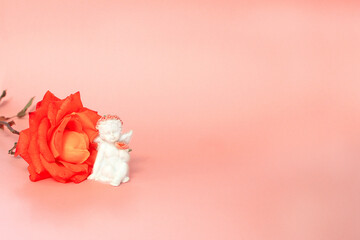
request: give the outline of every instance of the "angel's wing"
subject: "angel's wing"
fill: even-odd
[[[122,134],[120,138],[120,142],[125,142],[123,143],[129,144],[130,141],[133,133],[133,131],[131,130],[127,133]]]

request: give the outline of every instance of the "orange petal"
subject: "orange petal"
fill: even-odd
[[[69,169],[65,167],[60,163],[54,162],[55,163],[50,163],[43,158],[43,156],[40,156],[41,162],[48,171],[51,176],[57,181],[64,183],[68,181],[75,173],[73,172]]]
[[[51,177],[50,176],[50,174],[46,171],[40,172],[42,173],[37,173],[34,168],[33,165],[29,165],[28,168],[29,173],[30,173],[29,177],[31,181],[37,181],[47,178]]]
[[[72,177],[71,176],[71,181],[73,181],[75,183],[79,183],[85,180],[86,180],[89,175],[89,173],[84,173],[80,174],[77,174]]]
[[[48,108],[47,116],[50,122],[51,126],[55,126],[59,123],[57,122],[56,121],[56,116],[59,109],[63,101],[55,101],[57,102],[53,102],[49,103]]]
[[[87,173],[89,168],[90,167],[86,164],[75,164],[63,161],[58,161],[60,162],[67,168],[74,172],[79,173]]]
[[[40,153],[38,143],[38,139],[37,132],[35,132],[31,134],[30,142],[29,145],[27,153],[28,151],[28,156],[30,159],[30,161],[33,166],[36,173],[39,174],[45,171],[45,170],[41,163],[40,158]],[[32,129],[29,129],[33,132]]]
[[[89,140],[86,134],[73,131],[65,130],[63,136],[63,143],[62,152],[61,152],[59,157],[63,160],[70,163],[75,163],[77,164],[82,163],[86,161],[90,155],[90,152],[88,151],[89,145]]]
[[[58,101],[60,101],[60,99],[58,98],[53,94],[49,91],[47,91],[44,96],[42,101],[38,102],[36,106],[36,110],[41,107],[46,106],[51,102]]]
[[[22,156],[33,168],[35,173],[38,174],[42,174],[45,170],[40,161],[40,157],[39,156],[40,154],[38,142],[38,129],[39,123],[44,116],[45,116],[45,112],[44,108],[41,108],[34,112],[29,113],[29,125],[30,125],[28,134],[29,138],[29,144],[26,152]]]
[[[71,117],[72,116],[68,115],[62,121],[58,127],[54,130],[53,131],[50,141],[50,148],[52,152],[54,157],[56,158],[61,155],[59,154],[62,152],[63,144],[63,133],[66,127],[68,122],[70,121]]]
[[[83,133],[83,127],[76,114],[74,114],[67,124],[66,129],[70,131],[74,131],[76,132]]]
[[[98,135],[98,131],[95,127],[97,122],[100,118],[101,116],[97,114],[97,112],[84,108],[84,110],[78,113],[77,114],[78,117],[83,126],[83,130],[89,137],[90,142],[94,142],[93,141]]]
[[[97,144],[95,143],[90,143],[90,149],[89,147],[90,155],[86,162],[85,163],[89,165],[91,167],[93,166],[97,155]]]
[[[30,130],[28,129],[24,129],[26,130],[21,131],[19,137],[19,138],[16,149],[15,154],[15,156],[22,155],[26,154],[27,156],[28,145],[29,147],[30,135]]]
[[[51,151],[50,151],[47,139],[47,132],[49,128],[50,124],[48,120],[49,119],[44,118],[40,123],[39,127],[38,128],[38,143],[40,152],[43,156],[48,162],[55,162],[55,159]]]
[[[72,94],[66,98],[59,108],[59,110],[57,113],[56,118],[56,122],[58,122],[66,116],[66,115],[71,113],[80,111],[83,107],[80,97],[80,93],[78,92],[74,93],[76,94]]]

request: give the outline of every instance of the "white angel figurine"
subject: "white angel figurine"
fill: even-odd
[[[93,167],[92,174],[87,178],[89,179],[106,183],[116,186],[129,181],[129,168],[128,163],[130,158],[128,145],[132,136],[133,131],[132,130],[125,134],[121,134],[122,127],[123,123],[119,117],[114,115],[105,115],[98,120],[96,127],[99,131],[99,136],[95,140],[98,144],[98,153]]]

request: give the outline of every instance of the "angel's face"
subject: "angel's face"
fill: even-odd
[[[121,124],[119,124],[119,121],[110,120],[106,120],[108,121],[102,123],[99,127],[99,132],[101,139],[102,139],[107,142],[112,143],[118,141],[121,135]]]

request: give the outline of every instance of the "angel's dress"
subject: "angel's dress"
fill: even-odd
[[[106,142],[102,142],[99,150],[98,155],[102,155],[102,159],[96,159],[96,161],[100,160],[101,164],[98,171],[94,177],[94,179],[102,182],[112,184],[110,185],[116,186],[120,185],[120,183],[129,181],[129,168],[128,164],[130,157],[128,150],[117,149],[115,145]]]

